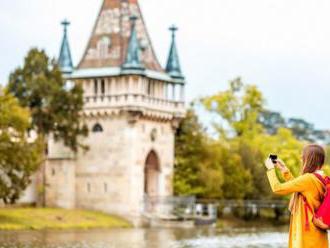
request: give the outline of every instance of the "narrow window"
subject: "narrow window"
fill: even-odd
[[[150,80],[148,83],[148,87],[147,92],[150,97],[152,93],[152,83]]]
[[[49,150],[48,145],[47,143],[44,148],[45,154],[48,155],[49,154]]]
[[[156,84],[153,80],[152,83],[151,95],[154,97],[156,94],[155,95],[156,92]]]
[[[103,132],[103,127],[98,123],[94,125],[92,131],[95,133],[99,132]]]
[[[91,191],[91,184],[89,183],[87,183],[87,192],[90,193]]]
[[[56,172],[54,168],[52,168],[52,176],[55,176],[56,174]]]
[[[105,93],[105,81],[103,78],[101,81],[101,92],[103,96]]]
[[[97,95],[98,93],[98,82],[96,78],[94,81],[94,94]]]
[[[107,183],[104,183],[104,192],[107,193],[108,189]]]

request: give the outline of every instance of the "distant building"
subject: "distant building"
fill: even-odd
[[[51,140],[49,142],[49,157],[44,169],[45,179],[43,192],[47,206],[70,208],[80,208],[100,210],[110,213],[127,216],[131,219],[138,221],[143,210],[145,197],[172,196],[172,189],[174,154],[174,137],[178,124],[185,114],[184,95],[185,79],[181,71],[175,40],[176,27],[170,28],[172,35],[172,42],[166,67],[161,66],[154,52],[137,0],[104,0],[85,52],[78,66],[74,69],[67,34],[68,21],[64,21],[64,34],[59,59],[59,63],[67,80],[83,86],[85,104],[82,119],[88,126],[91,134],[81,142],[89,146],[89,151],[80,153],[75,156],[65,147]]]

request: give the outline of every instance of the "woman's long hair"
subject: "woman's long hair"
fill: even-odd
[[[304,147],[302,156],[303,166],[303,174],[308,173],[312,173],[319,169],[321,169],[325,162],[325,151],[323,147],[319,145],[315,144],[311,144]]]
[[[302,169],[302,174],[309,173],[314,173],[316,170],[321,169],[325,162],[325,151],[322,146],[315,144],[311,144],[304,147],[302,155],[303,168]],[[290,212],[293,213],[295,210],[296,201],[298,198],[298,193],[294,193],[290,200],[289,207]]]

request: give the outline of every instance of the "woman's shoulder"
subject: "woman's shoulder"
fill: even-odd
[[[318,171],[313,173],[305,173],[303,176],[313,184],[319,188],[323,188],[323,184],[320,178],[318,177],[320,176],[324,178],[325,176],[325,174]],[[317,173],[317,176],[316,174]]]
[[[305,173],[301,175],[298,177],[298,178],[303,181],[310,182],[311,182],[315,179],[316,179],[315,175],[312,173]]]
[[[308,178],[315,178],[317,177],[313,174],[315,173],[303,173],[305,174],[301,175],[301,177]]]

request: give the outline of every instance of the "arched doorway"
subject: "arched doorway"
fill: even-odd
[[[144,193],[148,196],[158,196],[159,194],[159,179],[160,169],[159,160],[157,154],[153,151],[151,151],[148,155],[146,159],[145,165],[144,176]]]

